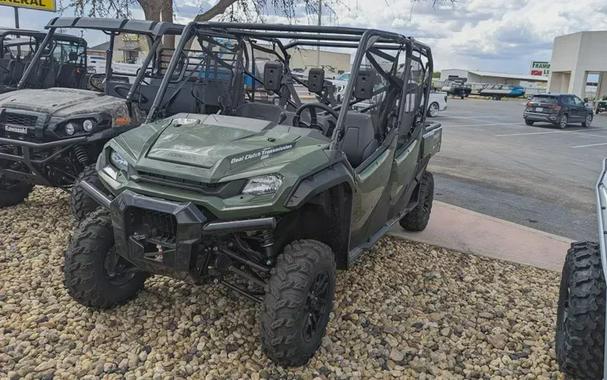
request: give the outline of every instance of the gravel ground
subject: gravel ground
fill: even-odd
[[[278,378],[374,378],[458,379],[463,378],[552,379],[559,378],[553,351],[553,332],[559,275],[554,273],[386,237],[350,271],[338,273],[335,311],[320,350],[307,366],[287,371],[270,363],[260,351],[258,329],[258,307],[217,285],[192,288],[180,282],[165,278],[151,278],[138,298],[124,306],[105,312],[93,312],[71,300],[62,286],[62,257],[72,228],[65,194],[57,190],[37,188],[24,205],[0,210],[0,378],[109,378]]]

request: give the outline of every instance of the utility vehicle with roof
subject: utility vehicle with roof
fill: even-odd
[[[433,176],[426,170],[429,160],[440,148],[442,131],[440,124],[425,121],[432,76],[432,55],[428,46],[400,34],[368,29],[259,24],[193,23],[186,27],[148,117],[160,112],[170,82],[183,57],[196,57],[196,48],[208,57],[195,68],[199,78],[226,76],[235,84],[229,94],[221,94],[219,114],[183,113],[148,123],[108,141],[96,164],[104,190],[83,180],[79,185],[102,206],[81,222],[65,255],[64,275],[67,292],[81,304],[95,308],[111,308],[135,297],[149,275],[165,275],[194,284],[215,281],[261,305],[261,344],[268,356],[282,366],[304,365],[318,348],[327,327],[335,293],[336,269],[346,269],[396,223],[413,232],[426,228],[433,201]],[[289,66],[290,52],[300,46],[351,49],[356,52],[342,104],[331,104],[322,68],[311,68],[304,86],[318,96],[319,102],[302,103],[297,96]],[[195,100],[203,107],[218,100],[208,86]],[[274,57],[257,73],[255,59],[261,50]],[[244,45],[243,55],[234,61],[232,52]],[[354,106],[362,101],[369,104],[361,109]]]
[[[86,53],[87,45],[85,40],[79,37],[56,33],[42,54],[46,56],[45,63],[36,67],[33,80],[28,83],[29,88],[46,88],[58,86],[77,88],[83,87],[85,75],[87,70],[86,63]],[[0,29],[0,94],[15,90],[23,74],[45,37],[46,33],[32,30],[14,29]]]
[[[607,312],[605,277],[607,269],[607,160],[604,160],[602,170],[595,189],[596,193],[598,224],[598,242],[573,242],[567,253],[562,273],[557,312],[556,341],[556,358],[560,368],[570,379],[591,380],[607,379],[607,356],[605,352],[605,323]]]
[[[184,28],[180,25],[146,21],[94,18],[54,18],[47,25],[48,32],[38,48],[18,85],[18,89],[0,96],[0,207],[18,204],[28,195],[34,185],[44,185],[69,189],[80,175],[93,181],[94,163],[104,144],[111,138],[138,125],[144,121],[163,76],[161,59],[169,60],[160,50],[162,37],[169,34],[178,36]],[[85,73],[86,59],[84,45],[73,44],[65,45],[56,39],[58,29],[85,30],[91,32],[104,33],[109,36],[106,71],[103,75],[103,88],[98,87],[94,90],[82,89],[80,84]],[[147,44],[148,51],[140,71],[130,81],[128,74],[115,72],[112,63],[115,40],[127,36],[139,36]],[[81,217],[94,208],[96,204],[75,187],[71,202],[77,216]],[[41,73],[56,66],[55,61],[66,56],[67,60],[58,69],[54,87],[43,89],[31,88],[42,78]],[[177,107],[176,112],[191,109]]]

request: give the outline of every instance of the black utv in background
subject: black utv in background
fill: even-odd
[[[18,85],[18,89],[0,96],[0,207],[18,204],[28,195],[34,185],[43,185],[70,189],[79,176],[90,176],[94,171],[94,163],[105,142],[117,135],[138,125],[145,119],[163,75],[161,60],[169,61],[161,48],[162,36],[167,35],[179,35],[184,27],[180,25],[150,21],[92,18],[54,18],[46,27],[49,31],[37,50]],[[109,38],[105,74],[102,79],[103,87],[97,91],[80,89],[78,83],[85,72],[77,62],[86,62],[85,49],[76,44],[64,45],[55,40],[57,29],[83,29],[104,32]],[[112,65],[115,39],[131,34],[145,39],[149,48],[140,70],[136,74],[115,72]],[[31,89],[43,71],[54,67],[57,57],[67,57],[67,62],[58,68],[57,87],[45,89]],[[80,216],[97,207],[75,187],[72,201]],[[177,112],[185,111],[176,107]]]
[[[593,112],[592,108],[588,107],[584,101],[575,95],[567,94],[542,94],[540,95],[534,95],[527,103],[523,116],[526,124],[531,126],[536,122],[548,122],[562,129],[566,128],[570,123],[579,123],[584,127],[590,127],[593,119]]]
[[[32,79],[28,83],[28,88],[42,88],[57,87],[84,88],[87,69],[86,64],[86,53],[87,45],[84,39],[70,35],[56,33],[42,54],[45,58],[42,64],[38,65],[32,75]],[[0,94],[15,90],[27,66],[28,66],[45,37],[46,33],[37,31],[18,29],[0,29]]]

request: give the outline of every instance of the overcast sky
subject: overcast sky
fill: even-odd
[[[550,60],[552,42],[555,36],[585,30],[607,30],[607,0],[458,0],[455,4],[445,3],[434,8],[431,1],[413,2],[409,0],[341,0],[334,8],[337,15],[328,15],[323,20],[324,24],[390,29],[415,38],[432,46],[436,69],[457,68],[516,73],[528,73],[531,60]],[[188,22],[201,8],[205,9],[215,0],[176,0],[176,16],[178,22]],[[41,29],[53,14],[28,10],[21,10],[21,27]],[[0,25],[13,26],[13,10],[7,7],[0,7]],[[315,22],[314,18],[303,16],[294,21],[301,23]],[[284,21],[280,16],[268,15],[266,21]],[[142,11],[136,10],[133,17],[142,17]]]

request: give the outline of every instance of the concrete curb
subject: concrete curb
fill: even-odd
[[[442,202],[434,201],[430,222],[425,231],[417,233],[405,231],[398,225],[389,233],[394,236],[469,253],[519,263],[553,271],[561,271],[566,253],[572,241],[564,237],[548,233]]]

